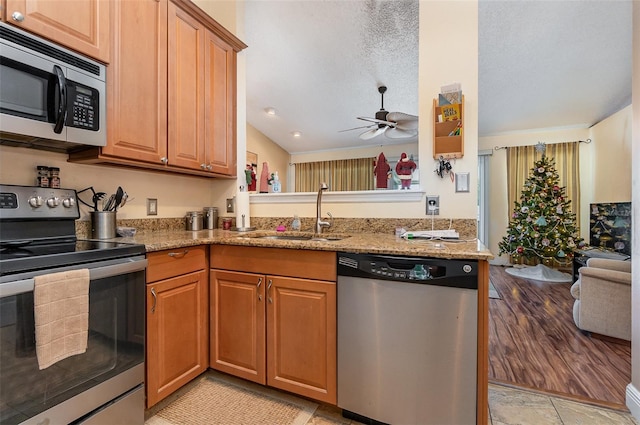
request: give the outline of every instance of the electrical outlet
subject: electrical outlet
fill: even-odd
[[[227,198],[226,201],[226,212],[229,213],[233,213],[234,211],[234,198]]]
[[[427,195],[426,210],[426,214],[429,215],[439,215],[439,211],[440,205],[439,200],[439,196],[431,196]]]
[[[147,215],[157,215],[158,213],[158,208],[157,199],[153,198],[147,198]]]

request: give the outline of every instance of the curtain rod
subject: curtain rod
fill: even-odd
[[[586,140],[579,140],[576,142],[581,143],[586,143],[588,144],[592,142],[591,138]],[[497,146],[493,149],[496,150],[506,149],[509,148],[505,146],[501,147]],[[535,145],[546,145],[546,143],[539,142]],[[559,142],[557,143],[561,143],[563,142]],[[523,146],[527,146],[528,145],[525,145]],[[531,145],[530,145],[529,146],[533,146]]]

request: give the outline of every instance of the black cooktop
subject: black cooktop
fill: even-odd
[[[17,244],[0,248],[0,276],[28,271],[34,271],[76,265],[146,254],[145,246],[137,244],[127,244],[118,242],[90,240],[71,240],[62,242],[27,244],[23,245]]]

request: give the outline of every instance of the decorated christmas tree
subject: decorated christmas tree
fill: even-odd
[[[510,255],[514,263],[519,263],[521,258],[544,264],[551,267],[568,263],[573,257],[573,251],[583,244],[576,223],[576,216],[571,212],[570,201],[566,197],[565,188],[559,186],[559,177],[555,167],[555,162],[544,155],[536,162],[524,184],[519,203],[515,201],[515,207],[507,230],[507,234],[499,244],[500,254],[506,253]]]

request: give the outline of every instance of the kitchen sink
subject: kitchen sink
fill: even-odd
[[[299,234],[291,235],[293,234],[278,235],[268,234],[270,235],[259,234],[255,235],[247,235],[241,236],[238,238],[247,239],[264,239],[271,240],[294,241],[326,242],[340,241],[350,236],[327,235],[323,235],[315,236],[311,234]]]
[[[324,237],[322,236],[314,237],[316,236],[300,235],[268,235],[264,236],[256,236],[255,239],[263,239],[286,240],[313,241],[320,241],[324,242],[329,241],[338,241],[344,239],[343,237],[329,236]]]

